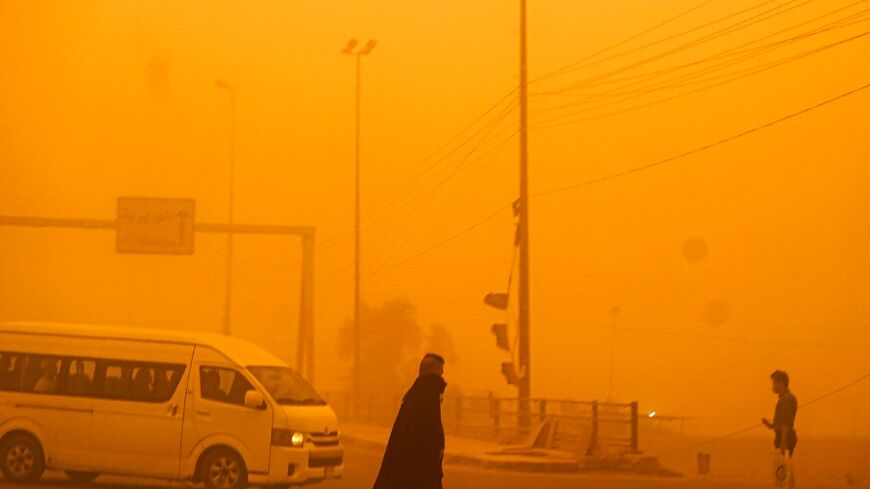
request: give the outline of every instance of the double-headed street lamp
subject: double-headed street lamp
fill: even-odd
[[[230,100],[230,143],[229,166],[229,188],[228,217],[230,226],[234,225],[234,199],[236,147],[236,95],[237,91],[235,86],[223,79],[217,79],[214,85],[219,89],[225,91],[229,94]],[[233,232],[227,232],[227,241],[226,279],[225,294],[225,307],[222,328],[222,332],[228,336],[231,332],[232,267],[233,259]]]
[[[359,392],[361,387],[360,382],[360,353],[361,345],[360,341],[361,301],[360,278],[360,112],[361,78],[361,61],[362,57],[370,54],[377,44],[376,40],[369,40],[361,49],[356,49],[358,44],[357,39],[350,39],[341,54],[356,56],[356,62],[355,142],[355,268],[354,281],[355,285],[354,300],[354,383],[353,387],[355,392]]]

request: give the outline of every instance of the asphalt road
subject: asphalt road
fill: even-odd
[[[661,489],[669,488],[680,489],[753,489],[770,488],[773,484],[761,483],[737,483],[733,481],[709,481],[690,478],[642,478],[622,476],[592,475],[554,475],[484,470],[459,466],[448,466],[445,471],[444,489],[527,489],[531,488],[550,489]],[[49,473],[39,484],[27,486],[12,485],[0,480],[0,489],[141,489],[181,489],[189,486],[150,480],[114,477],[103,477],[90,484],[76,485],[65,479],[63,475]],[[369,489],[374,481],[379,465],[381,453],[348,448],[346,452],[346,473],[344,479],[325,482],[317,485],[303,486],[315,489]],[[809,486],[799,486],[803,489]]]

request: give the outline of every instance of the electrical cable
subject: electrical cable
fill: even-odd
[[[588,63],[585,62],[592,60],[616,47],[623,45],[679,18],[695,10],[691,9],[643,32],[619,42],[614,45],[587,56],[553,71],[534,78],[530,83],[558,76],[568,72],[577,70],[622,57],[655,46],[716,24],[752,11],[777,0],[764,0],[756,4],[736,12],[698,26],[680,32],[610,56],[603,59]],[[706,2],[698,6],[703,6],[710,2]]]
[[[691,80],[709,72],[715,72],[716,68],[704,68],[694,73],[681,75],[668,81],[669,84],[651,85],[634,91],[624,92],[622,98],[568,113],[556,115],[542,121],[537,121],[533,124],[536,130],[571,125],[586,121],[628,112],[648,107],[727,84],[819,53],[860,39],[868,35],[870,31],[866,31],[844,39],[763,64],[698,80]],[[682,87],[706,83],[704,86],[654,101],[578,119],[564,120],[622,103],[626,101],[656,92],[660,92]],[[870,17],[866,17],[825,27],[810,33],[805,33],[790,39],[774,43],[778,45],[782,42],[796,42],[810,36],[870,21]],[[611,92],[587,97],[587,100],[548,108],[533,114],[532,119],[548,111],[555,111],[582,105],[586,102],[611,96],[620,92]],[[721,63],[720,66],[736,64],[756,56],[749,55],[742,58]],[[690,80],[680,84],[669,82],[680,78]]]
[[[761,422],[742,429],[708,440],[694,444],[660,455],[661,457],[665,457],[682,453],[713,444],[717,443],[724,440],[729,439],[754,430],[762,426]],[[852,381],[825,394],[799,406],[799,410],[804,409],[810,406],[848,389],[869,378],[870,378],[870,371],[867,374],[863,375]]]
[[[536,98],[544,98],[559,94],[562,91],[584,86],[588,83],[606,78],[670,56],[740,30],[749,26],[769,20],[784,13],[811,3],[816,0],[806,0],[802,3],[784,10],[779,10],[793,3],[798,0],[788,0],[784,4],[776,6],[752,17],[734,23],[711,33],[676,46],[665,51],[575,83],[560,88],[545,92],[537,92]],[[675,36],[671,36],[602,60],[582,66],[587,67],[659,44],[720,22],[772,2],[766,1],[756,6],[691,29]]]
[[[535,193],[532,197],[540,197],[568,191],[623,177],[669,163],[710,149],[717,146],[729,143],[736,140],[803,115],[870,88],[870,82],[863,85],[799,110],[773,120],[707,144],[689,150],[682,153],[658,160],[650,163],[600,177]]]

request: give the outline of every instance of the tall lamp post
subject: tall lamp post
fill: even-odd
[[[526,0],[519,0],[519,88],[518,92],[519,112],[519,164],[520,168],[518,214],[519,278],[518,282],[519,300],[519,317],[518,360],[522,374],[518,388],[519,406],[519,423],[522,428],[531,427],[530,408],[531,384],[530,335],[530,284],[529,217],[528,174],[528,119],[527,40]]]
[[[377,44],[375,40],[369,40],[364,47],[357,49],[358,41],[352,38],[340,53],[356,57],[356,88],[355,111],[355,234],[354,305],[354,367],[353,390],[358,393],[361,387],[360,374],[361,363],[360,359],[361,341],[360,337],[361,323],[360,257],[360,135],[361,61],[362,57],[370,54]]]
[[[230,143],[229,166],[229,184],[228,217],[230,226],[234,225],[234,202],[236,143],[236,122],[237,118],[236,101],[237,88],[225,80],[219,79],[214,83],[217,88],[228,93],[230,100]],[[231,310],[232,288],[233,242],[233,232],[227,232],[227,241],[226,278],[224,313],[222,328],[223,334],[229,335],[231,331]]]

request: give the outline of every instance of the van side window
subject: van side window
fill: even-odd
[[[0,390],[5,391],[20,391],[22,388],[22,360],[21,356],[13,353],[5,352],[0,353]]]
[[[24,391],[43,394],[58,394],[58,379],[61,367],[61,359],[57,357],[36,355],[30,355],[25,358],[23,366],[24,374]]]
[[[138,362],[99,361],[98,370],[102,372],[102,378],[101,387],[96,390],[96,397],[144,402],[159,403],[168,401],[176,391],[184,371],[184,365],[173,365]]]
[[[65,356],[51,356],[14,352],[0,352],[0,391],[11,391],[61,395],[91,397],[158,403],[169,401],[178,388],[186,366],[181,364],[168,364],[119,360],[102,360]]]
[[[131,399],[139,401],[152,401],[154,398],[155,388],[154,390],[155,376],[153,367],[137,366],[132,369],[132,380],[129,394]]]
[[[174,365],[168,366],[164,365],[156,367],[155,372],[154,394],[156,402],[166,402],[173,396],[179,384],[181,378],[184,372],[184,367],[179,365]]]
[[[96,366],[95,360],[75,358],[64,359],[64,366],[65,377],[63,393],[67,395],[76,396],[91,396],[94,392],[94,381]]]
[[[112,364],[103,366],[104,374],[101,389],[98,390],[97,397],[113,399],[123,399],[127,397],[129,390],[132,373],[132,369],[128,366]]]
[[[239,405],[244,405],[245,392],[255,389],[241,373],[231,369],[215,367],[200,367],[200,368],[200,383],[201,397],[204,399],[221,402]]]

